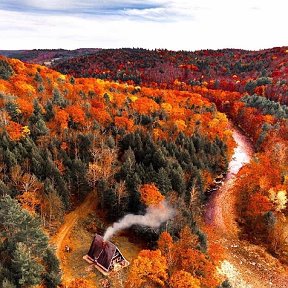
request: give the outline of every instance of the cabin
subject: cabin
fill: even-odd
[[[114,271],[118,271],[123,268],[128,266],[129,262],[123,256],[118,248],[112,242],[108,241],[104,241],[102,236],[97,233],[94,237],[87,255],[82,258],[90,264],[94,264],[97,269],[103,274],[107,276],[110,272]]]

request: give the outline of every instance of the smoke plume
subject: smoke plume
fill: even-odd
[[[131,227],[132,225],[136,225],[147,226],[153,228],[159,228],[162,223],[172,218],[175,214],[175,210],[169,206],[167,202],[164,200],[157,206],[149,206],[146,211],[145,215],[140,215],[130,214],[126,215],[121,219],[117,222],[115,222],[112,226],[108,227],[103,237],[104,241],[108,240],[116,233],[121,230]]]

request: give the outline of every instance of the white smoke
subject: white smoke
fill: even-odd
[[[153,228],[159,228],[162,223],[172,218],[175,214],[175,210],[164,200],[157,206],[149,206],[146,211],[145,215],[140,215],[130,214],[126,215],[121,219],[117,222],[115,222],[112,226],[108,227],[103,237],[103,240],[106,241],[110,239],[114,234],[121,230],[131,227],[132,225],[136,225],[147,226]]]

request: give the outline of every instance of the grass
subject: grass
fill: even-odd
[[[103,278],[105,278],[93,265],[89,265],[82,257],[87,254],[94,235],[96,233],[102,234],[107,226],[108,225],[96,215],[89,214],[87,218],[81,221],[78,221],[71,232],[69,236],[65,241],[65,245],[67,245],[71,248],[71,252],[64,252],[63,267],[66,278],[71,279],[79,278],[84,279],[88,282],[90,287],[101,287],[100,283]],[[137,256],[141,249],[141,245],[137,242],[132,243],[130,235],[127,231],[126,233],[114,236],[111,240],[119,249],[125,258],[131,263]],[[111,287],[121,287],[119,281],[125,282],[125,280],[129,267],[124,269],[116,275],[112,275],[108,277],[111,283],[115,283]]]

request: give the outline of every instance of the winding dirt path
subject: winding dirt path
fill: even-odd
[[[88,194],[84,200],[76,209],[65,215],[63,223],[61,227],[59,228],[57,233],[51,238],[51,242],[54,246],[56,250],[56,255],[60,261],[61,269],[63,273],[62,279],[64,283],[69,281],[73,279],[73,277],[70,272],[66,265],[64,265],[66,256],[65,255],[65,249],[66,241],[70,234],[70,233],[76,224],[78,220],[84,218],[91,212],[96,211],[97,202],[96,191],[93,191]]]
[[[239,240],[238,235],[238,227],[236,221],[236,208],[235,210],[236,200],[235,196],[230,190],[235,183],[236,175],[243,165],[251,160],[254,152],[251,144],[247,138],[238,130],[233,128],[233,137],[238,145],[234,152],[233,158],[229,165],[229,171],[223,185],[210,199],[206,209],[205,220],[206,224],[213,231],[211,237],[216,242],[220,244],[225,249],[225,258],[219,270],[223,274],[227,277],[234,288],[288,288],[288,275],[284,268],[279,261],[266,252],[264,248],[252,244],[246,241]]]

